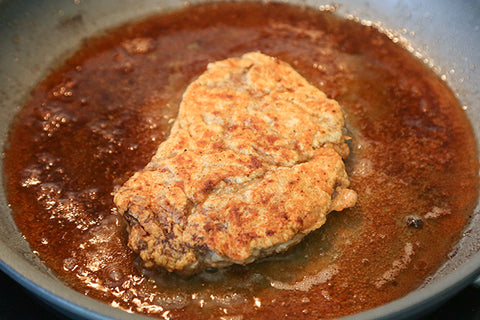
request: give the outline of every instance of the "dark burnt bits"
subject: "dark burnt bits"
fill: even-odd
[[[421,217],[417,215],[410,215],[405,218],[406,224],[409,228],[420,229],[423,227],[424,223],[422,217]]]

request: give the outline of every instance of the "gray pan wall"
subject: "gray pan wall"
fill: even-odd
[[[30,1],[0,0],[0,140],[3,150],[9,126],[15,114],[28,97],[31,89],[52,69],[72,53],[83,39],[101,31],[128,21],[182,6],[185,1],[153,0],[51,0],[34,0]],[[478,141],[480,134],[480,1],[438,1],[343,0],[334,2],[337,14],[368,24],[374,24],[402,43],[415,55],[433,68],[451,87],[458,97],[471,121]],[[0,185],[0,268],[47,303],[74,318],[83,319],[148,319],[143,316],[126,313],[89,298],[66,287],[50,273],[31,251],[14,224],[5,198],[2,181]],[[465,231],[457,252],[435,276],[429,284],[396,301],[372,310],[344,319],[411,319],[413,315],[425,311],[451,296],[474,280],[480,272],[480,209],[478,205],[472,221]],[[316,8],[332,5],[331,1],[291,1]]]

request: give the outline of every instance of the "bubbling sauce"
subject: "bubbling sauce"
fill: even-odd
[[[339,18],[332,13],[277,3],[240,3],[236,2],[195,5],[120,27],[85,42],[77,52],[36,87],[12,126],[5,158],[8,197],[17,225],[39,257],[69,286],[87,295],[122,309],[170,319],[207,319],[224,317],[234,319],[311,319],[339,317],[375,307],[400,297],[416,288],[444,262],[467,222],[477,198],[478,165],[476,145],[470,124],[453,93],[434,73],[376,29]],[[351,152],[346,164],[352,188],[358,192],[359,200],[354,208],[330,214],[325,226],[309,235],[298,245],[288,251],[245,266],[234,266],[221,270],[208,270],[187,279],[161,270],[146,270],[128,247],[125,221],[117,215],[111,193],[136,171],[142,169],[168,134],[185,87],[201,73],[209,62],[236,56],[255,50],[280,58],[293,66],[299,73],[341,105],[345,114]]]

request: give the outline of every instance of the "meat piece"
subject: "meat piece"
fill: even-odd
[[[356,193],[348,188],[349,184],[342,157],[347,157],[349,152],[343,133],[343,116],[339,105],[309,83],[286,63],[254,51],[239,58],[232,58],[209,64],[206,71],[187,88],[169,138],[161,144],[149,164],[141,171],[136,173],[116,192],[114,200],[119,210],[129,221],[129,246],[141,256],[147,267],[161,266],[170,271],[191,274],[206,267],[221,267],[233,264],[246,264],[270,254],[283,251],[297,243],[307,234],[323,225],[329,212],[353,206],[356,201]]]

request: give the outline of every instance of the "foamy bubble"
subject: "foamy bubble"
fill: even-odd
[[[306,276],[300,281],[296,282],[293,284],[288,283],[279,281],[271,281],[271,286],[277,289],[284,290],[308,291],[314,286],[325,283],[338,273],[338,266],[332,265],[327,268],[322,270],[315,274],[310,276]]]
[[[378,289],[387,283],[394,281],[397,276],[399,275],[402,270],[406,269],[409,263],[410,263],[415,252],[411,243],[406,243],[404,247],[404,253],[401,258],[393,261],[390,269],[389,269],[380,277],[375,281],[375,285]]]

